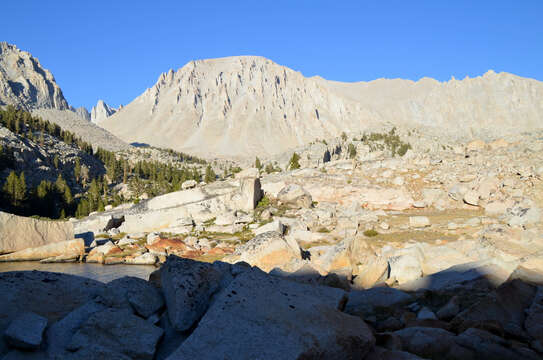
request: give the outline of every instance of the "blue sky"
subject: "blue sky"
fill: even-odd
[[[378,78],[406,78],[416,80],[425,76],[442,80],[478,76],[491,69],[543,80],[543,0],[485,1],[481,0],[381,1],[262,0],[258,1],[146,1],[3,0],[1,7],[3,12],[0,39],[16,45],[38,57],[43,66],[51,70],[70,105],[92,107],[100,97],[112,105],[126,104],[155,83],[160,73],[181,67],[191,60],[236,55],[260,55],[301,72],[306,76],[320,75],[328,79],[343,81],[366,81]]]

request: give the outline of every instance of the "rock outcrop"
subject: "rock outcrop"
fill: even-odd
[[[74,238],[74,231],[72,223],[65,221],[49,221],[23,217],[6,213],[0,211],[0,253],[12,252],[29,248],[70,240]]]
[[[98,100],[97,104],[92,108],[90,116],[90,121],[96,124],[100,124],[102,122],[107,118],[116,113],[117,109],[113,108],[112,108],[108,105],[102,100]]]
[[[0,105],[6,105],[10,104],[23,109],[28,110],[38,108],[44,108],[62,110],[68,110],[69,106],[54,78],[50,71],[43,68],[38,60],[29,53],[24,51],[19,50],[16,46],[4,42],[0,42]]]
[[[46,262],[59,262],[76,260],[83,257],[85,250],[85,244],[83,239],[76,239],[72,240],[51,243],[37,247],[28,248],[4,255],[0,255],[0,262],[13,261],[32,261],[43,260]]]

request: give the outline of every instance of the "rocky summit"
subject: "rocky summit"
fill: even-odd
[[[490,71],[479,77],[441,82],[428,78],[415,81],[396,79],[380,79],[368,82],[346,83],[325,80],[319,77],[306,78],[300,73],[265,58],[253,56],[225,58],[193,61],[176,71],[171,70],[161,75],[156,84],[100,125],[127,142],[138,142],[190,152],[202,156],[248,157],[274,155],[319,139],[334,138],[343,132],[358,134],[379,124],[407,125],[428,127],[465,137],[474,135],[496,136],[541,128],[543,84],[537,80],[523,78],[510,74]]]
[[[27,52],[19,50],[16,46],[4,42],[0,42],[0,105],[11,104],[24,109],[43,108],[48,108],[60,110],[64,110],[69,108],[68,104],[64,97],[60,88],[56,83],[52,73],[42,67],[39,61]]]

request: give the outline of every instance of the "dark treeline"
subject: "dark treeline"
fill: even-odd
[[[57,125],[33,116],[28,112],[16,109],[10,105],[4,110],[0,110],[0,124],[22,137],[43,145],[43,134],[45,133],[69,145],[76,146],[82,151],[92,156],[104,166],[106,172],[90,178],[84,174],[84,169],[78,157],[70,166],[73,170],[73,180],[83,191],[74,195],[66,180],[60,175],[54,183],[44,179],[36,188],[29,188],[26,183],[24,173],[12,170],[5,179],[0,178],[0,208],[15,214],[28,216],[35,215],[52,218],[61,218],[75,216],[80,217],[85,216],[94,211],[103,211],[106,205],[117,205],[126,201],[137,201],[145,193],[151,197],[181,189],[181,184],[187,180],[212,182],[217,177],[209,164],[203,177],[197,168],[185,167],[179,168],[170,164],[165,164],[158,161],[143,160],[133,163],[122,157],[117,157],[115,153],[101,148],[93,149],[91,145],[69,131],[63,130]],[[0,172],[15,168],[14,149],[0,146]],[[205,164],[205,161],[193,156],[171,150],[166,151],[178,161],[195,164]],[[126,198],[114,191],[113,187],[118,184],[126,184],[132,194],[132,198]],[[58,159],[55,157],[55,166],[58,170]]]

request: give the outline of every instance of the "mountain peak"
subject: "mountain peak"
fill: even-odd
[[[20,50],[17,47],[6,42],[0,42],[0,105],[7,104],[11,104],[17,107],[28,110],[32,109],[43,108],[63,110],[70,109],[68,104],[54,78],[50,71],[42,67],[38,59],[33,57],[30,53]]]

